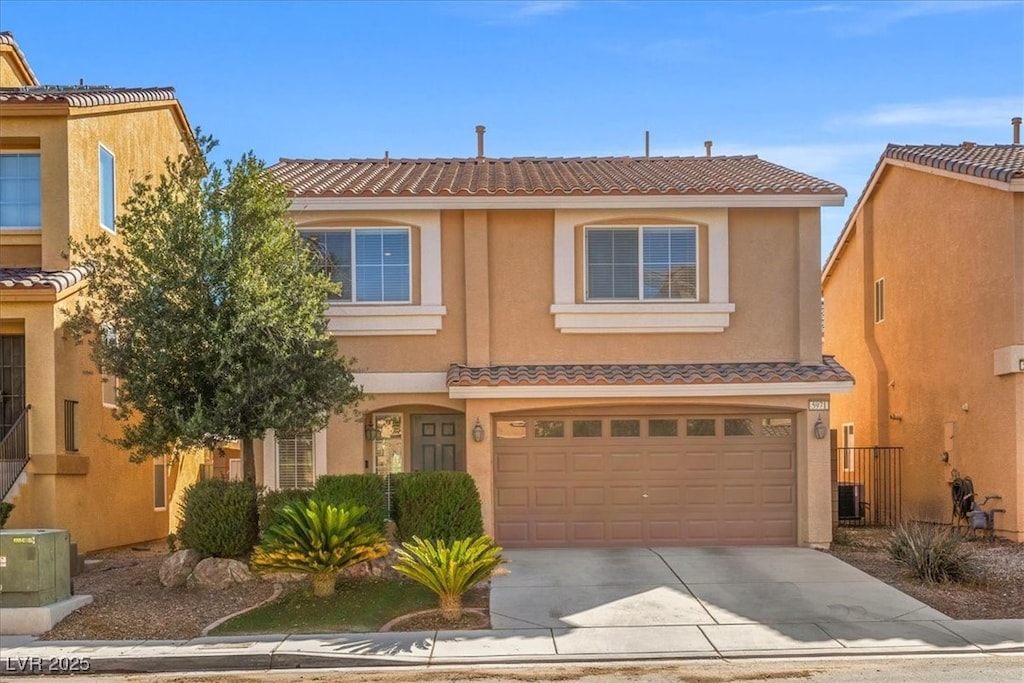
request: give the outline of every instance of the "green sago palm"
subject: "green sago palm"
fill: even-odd
[[[404,542],[401,548],[396,550],[399,560],[393,567],[399,573],[421,584],[439,596],[442,615],[446,620],[455,621],[462,613],[462,597],[465,592],[496,574],[505,561],[500,554],[503,548],[493,545],[491,537],[484,535],[454,541],[449,545],[443,540],[423,540],[414,536],[412,542]]]
[[[341,570],[357,564],[387,555],[389,547],[380,531],[371,524],[359,523],[367,509],[361,506],[345,507],[330,505],[313,499],[305,503],[299,502],[288,504],[280,509],[280,521],[268,529],[261,544],[254,549],[251,564],[256,572],[287,571],[311,574],[314,595],[325,596],[334,593],[336,577]]]

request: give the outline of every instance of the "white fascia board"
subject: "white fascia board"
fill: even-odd
[[[446,372],[399,372],[391,373],[383,372],[381,373],[354,373],[355,383],[361,385],[364,391],[373,394],[413,393],[447,393]]]
[[[591,334],[704,333],[721,333],[729,326],[731,313],[735,312],[735,304],[729,303],[711,304],[702,303],[678,304],[653,304],[649,303],[615,304],[591,303],[587,304],[553,304],[549,310],[554,316],[556,329],[563,333]]]
[[[328,323],[328,331],[335,336],[382,336],[435,335],[442,327],[447,310],[445,306],[424,306],[412,305],[390,306],[355,306],[331,305],[325,313]]]
[[[487,197],[467,196],[441,197],[297,197],[291,199],[291,211],[364,210],[425,210],[508,209],[609,209],[676,208],[733,208],[782,207],[801,208],[831,206],[843,206],[846,196],[841,194],[795,194],[791,195],[724,194],[720,195],[664,195],[556,196],[538,195]]]
[[[534,386],[454,386],[449,388],[449,397],[463,399],[560,398],[672,398],[816,395],[840,393],[850,393],[853,388],[853,382],[792,382],[784,383],[654,385],[556,385]]]

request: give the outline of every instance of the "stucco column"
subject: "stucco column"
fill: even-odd
[[[807,547],[826,548],[830,545],[832,532],[831,519],[831,484],[830,441],[827,437],[829,425],[829,414],[822,411],[821,416],[826,428],[826,438],[818,439],[814,437],[814,424],[818,416],[817,412],[801,411],[796,415],[797,441],[797,456],[798,524],[797,535],[798,545]]]
[[[820,208],[804,208],[799,210],[798,219],[798,247],[797,261],[799,270],[798,279],[798,313],[797,317],[799,346],[799,363],[807,365],[816,365],[822,362],[822,320],[820,250]]]
[[[490,364],[490,325],[488,239],[488,229],[487,212],[480,210],[466,210],[464,214],[465,312],[466,318],[466,343],[467,365],[484,366]]]
[[[466,404],[466,453],[467,471],[473,478],[480,493],[484,532],[494,538],[493,460],[493,432],[490,407],[482,402],[469,400]],[[484,439],[480,442],[475,442],[472,433],[478,419],[484,430]]]
[[[26,308],[25,329],[26,402],[32,407],[29,416],[29,431],[30,453],[33,459],[42,456],[52,459],[56,453],[57,422],[56,417],[56,337],[59,333],[55,330],[54,309],[50,304]]]

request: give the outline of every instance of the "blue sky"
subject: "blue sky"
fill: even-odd
[[[0,29],[12,31],[42,83],[87,83],[117,86],[174,86],[191,123],[221,140],[217,158],[235,158],[250,149],[270,163],[281,157],[320,158],[382,157],[460,157],[476,155],[475,124],[487,125],[487,156],[574,156],[643,155],[645,131],[650,131],[653,155],[703,155],[703,140],[713,140],[715,154],[752,154],[842,184],[850,195],[844,207],[823,209],[822,254],[827,254],[887,143],[1010,143],[1012,116],[1024,115],[1024,2],[946,1],[938,2],[372,2],[37,2],[0,0]]]

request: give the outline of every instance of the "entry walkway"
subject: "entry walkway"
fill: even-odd
[[[769,657],[1024,652],[1024,620],[956,621],[823,552],[793,548],[674,548],[670,549],[506,550],[510,574],[493,580],[491,594],[492,631],[206,637],[183,641],[134,641],[52,642],[9,636],[0,638],[0,674],[33,673],[80,658],[94,671],[185,671],[407,665],[478,664],[652,659]]]

